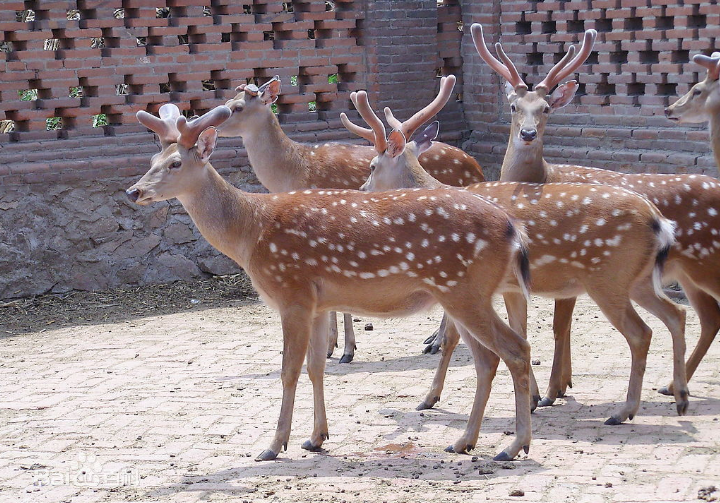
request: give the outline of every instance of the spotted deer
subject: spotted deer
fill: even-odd
[[[660,277],[665,257],[674,240],[674,224],[662,216],[658,209],[645,198],[624,188],[573,183],[534,184],[512,182],[477,183],[465,188],[498,204],[526,226],[531,273],[531,291],[539,295],[558,299],[573,298],[585,292],[594,300],[608,319],[626,338],[632,355],[631,372],[626,403],[605,422],[614,426],[637,414],[651,332],[630,303],[632,299],[660,318],[672,333],[675,365],[674,383],[678,393],[677,412],[684,415],[688,406],[684,369],[684,313],[661,293]],[[430,146],[438,131],[438,122],[431,125],[409,145],[403,132],[407,126],[395,118],[389,108],[385,108],[386,121],[394,128],[385,143],[376,141],[377,153],[371,164],[371,173],[362,190],[379,191],[402,188],[451,189],[428,174],[418,162],[417,155]],[[503,294],[511,326],[523,336],[527,336],[527,302],[512,277],[507,277],[498,292]],[[342,114],[342,120],[348,129],[366,138],[385,139],[385,127],[369,106],[366,92],[362,91],[351,96],[362,117],[373,129],[367,129],[352,123]],[[459,338],[451,323],[447,323],[447,334],[440,363],[431,389],[419,409],[431,408],[439,399],[450,358]],[[451,231],[439,230],[427,238],[440,244],[457,241],[461,237]],[[536,400],[540,399],[536,384],[531,374],[531,387]],[[451,87],[455,80],[449,77],[442,84]]]
[[[172,104],[162,106],[159,118],[139,111],[138,118],[162,137],[163,150],[152,158],[150,170],[126,192],[130,200],[142,205],[177,197],[205,238],[216,248],[237,262],[248,274],[261,297],[280,314],[283,334],[282,386],[283,394],[277,430],[270,446],[259,455],[257,460],[274,460],[289,438],[296,386],[305,355],[314,397],[314,428],[303,449],[318,451],[328,435],[323,389],[328,310],[348,310],[374,316],[404,316],[441,304],[472,351],[478,376],[475,401],[466,430],[452,448],[462,453],[476,446],[484,404],[491,385],[489,368],[502,359],[511,371],[515,392],[517,438],[496,457],[508,461],[530,445],[529,345],[499,318],[492,307],[492,296],[512,268],[521,284],[527,284],[527,255],[512,219],[495,204],[472,193],[447,189],[427,190],[406,189],[374,194],[351,190],[308,190],[266,194],[247,193],[234,188],[217,173],[209,161],[217,140],[217,126],[233,113],[224,105],[189,123]],[[443,243],[429,239],[441,232],[458,236]]]
[[[515,66],[498,43],[495,47],[502,62],[491,55],[484,42],[481,24],[472,24],[471,32],[478,53],[495,71],[507,81],[506,90],[511,109],[510,137],[500,176],[500,180],[538,182],[577,182],[609,185],[630,189],[646,197],[655,204],[666,218],[676,222],[676,242],[670,250],[662,278],[665,283],[676,281],[681,285],[700,320],[701,333],[697,346],[686,363],[687,379],[691,378],[697,366],[720,328],[720,246],[720,182],[708,176],[689,174],[628,174],[583,166],[548,163],[543,156],[543,134],[549,115],[572,100],[577,88],[575,80],[559,84],[582,65],[591,52],[596,35],[594,30],[587,30],[580,50],[575,56],[575,47],[571,46],[566,54],[549,72],[545,78],[531,92],[521,78]],[[549,405],[571,385],[571,375],[569,335],[575,299],[557,300],[554,324],[564,352],[563,369],[553,369],[562,373],[561,381],[563,385],[558,389],[550,389],[541,405]],[[664,394],[677,396],[672,383],[658,390]]]
[[[259,87],[244,84],[237,87],[238,94],[225,104],[232,110],[232,116],[218,128],[220,137],[241,137],[251,165],[259,181],[271,192],[279,192],[312,188],[346,188],[357,189],[367,177],[369,163],[373,156],[373,147],[364,145],[333,143],[310,145],[295,142],[284,133],[276,116],[270,106],[279,98],[282,83],[277,75]],[[421,160],[426,168],[441,180],[451,185],[466,185],[484,180],[481,168],[475,160],[458,148],[438,142]],[[345,339],[344,351],[339,363],[353,361],[356,342],[350,314],[344,314]],[[331,337],[329,342],[328,357],[332,355],[338,339],[337,323],[334,313],[331,317]]]
[[[692,87],[689,92],[680,98],[672,105],[665,109],[665,114],[668,119],[682,123],[699,123],[708,122],[710,127],[710,138],[712,149],[717,165],[720,167],[720,52],[715,52],[710,56],[698,54],[692,58],[695,63],[707,69],[707,75],[705,79]]]

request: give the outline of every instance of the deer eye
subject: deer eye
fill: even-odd
[[[233,113],[239,113],[243,112],[244,108],[243,106],[238,105],[233,109]]]
[[[695,96],[697,96],[701,94],[703,92],[699,89],[694,89],[692,94]]]
[[[370,167],[370,173],[372,174],[375,170],[376,166],[375,164],[371,164]]]
[[[543,113],[548,114],[549,114],[551,109],[550,108],[549,106],[546,106],[543,111]]]
[[[510,108],[512,113],[515,113],[516,111],[516,107],[513,103]]]
[[[175,161],[171,164],[170,164],[169,168],[174,169],[180,168],[182,164],[182,162],[180,161]]]

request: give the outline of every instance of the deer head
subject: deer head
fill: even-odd
[[[665,109],[665,113],[668,119],[678,121],[682,123],[700,123],[709,121],[711,117],[720,114],[720,86],[719,82],[720,72],[720,52],[715,52],[710,56],[698,54],[693,57],[693,61],[708,70],[706,78],[692,87],[688,92],[672,105]]]
[[[538,84],[532,92],[522,79],[516,68],[503,49],[499,42],[494,45],[500,60],[491,55],[484,41],[482,25],[475,23],[470,27],[473,40],[480,57],[494,70],[506,80],[506,92],[510,105],[512,117],[511,138],[518,146],[530,144],[541,137],[548,117],[551,112],[567,105],[575,95],[577,88],[577,82],[573,80],[559,84],[584,63],[592,51],[597,34],[595,30],[586,30],[580,51],[576,54],[574,46],[570,46],[566,54],[549,72],[543,81]]]
[[[126,191],[128,198],[135,203],[144,205],[173,198],[179,198],[192,191],[198,186],[197,181],[202,175],[216,144],[217,136],[216,128],[232,114],[227,106],[218,107],[197,118],[188,121],[181,115],[175,105],[167,104],[162,107],[158,118],[143,111],[137,113],[138,120],[152,130],[157,133],[163,146],[162,151],[152,157],[150,170],[135,184]]]
[[[226,102],[225,106],[229,108],[232,116],[218,128],[219,136],[226,137],[242,136],[254,126],[253,121],[257,120],[258,114],[272,114],[270,107],[277,99],[281,90],[281,84],[280,77],[276,75],[267,82],[258,87],[252,84],[243,84],[236,87],[237,95]]]
[[[347,129],[373,143],[378,155],[373,158],[370,165],[370,176],[360,190],[383,190],[375,187],[406,187],[414,185],[397,185],[395,177],[407,171],[402,166],[412,165],[423,171],[417,158],[431,146],[439,131],[439,123],[433,123],[411,142],[407,141],[422,124],[438,113],[447,102],[455,85],[455,77],[451,75],[441,79],[439,93],[433,101],[406,121],[402,122],[395,118],[390,108],[386,107],[384,111],[387,122],[394,129],[387,137],[383,123],[371,109],[365,90],[351,94],[351,100],[363,119],[372,129],[367,129],[351,122],[343,112],[340,119]]]

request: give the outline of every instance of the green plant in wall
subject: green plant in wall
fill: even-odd
[[[108,124],[108,122],[107,115],[102,113],[101,114],[93,115],[92,118],[92,127],[96,128],[109,125]]]
[[[18,93],[19,97],[21,101],[32,101],[37,100],[38,96],[38,90],[36,89],[28,89],[24,90],[19,90]]]

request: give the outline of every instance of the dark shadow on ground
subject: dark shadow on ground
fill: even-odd
[[[206,279],[122,288],[101,292],[90,292],[74,291],[63,294],[50,294],[19,299],[0,301],[0,338],[53,329],[130,321],[146,317],[218,308],[244,305],[259,302],[249,279],[245,273],[224,276],[214,276]]]
[[[336,478],[362,480],[369,477],[397,480],[402,479],[421,479],[425,481],[450,481],[459,482],[491,480],[506,477],[515,477],[543,471],[543,466],[531,458],[508,462],[494,462],[490,456],[457,455],[457,460],[448,461],[447,456],[417,448],[400,455],[381,451],[357,453],[347,460],[345,456],[336,456],[326,451],[311,453],[300,459],[289,459],[282,456],[271,462],[262,462],[247,466],[224,470],[209,474],[186,476],[178,483],[150,491],[143,495],[148,501],[183,492],[201,492],[231,494],[259,499],[266,496],[262,487],[242,486],[244,480],[259,477],[271,482],[278,476],[283,480],[290,477],[304,478],[312,477],[313,481],[331,477]],[[282,487],[282,483],[276,482],[275,488]]]

